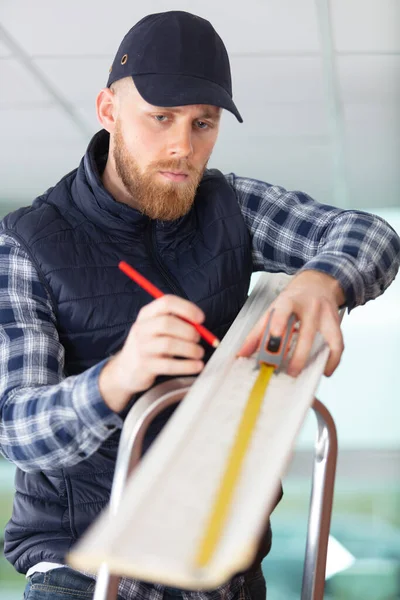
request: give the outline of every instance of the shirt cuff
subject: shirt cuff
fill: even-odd
[[[89,428],[92,435],[101,439],[105,439],[115,430],[122,427],[123,421],[120,416],[108,407],[102,397],[99,388],[99,376],[102,369],[109,360],[109,357],[96,365],[90,368],[80,375],[76,379],[72,393],[72,404],[79,418],[83,423],[85,427]]]
[[[327,274],[335,278],[340,284],[343,290],[345,298],[345,305],[350,310],[354,307],[365,303],[365,287],[364,282],[357,268],[353,259],[347,255],[332,253],[326,253],[313,258],[306,263],[299,271],[314,270]]]

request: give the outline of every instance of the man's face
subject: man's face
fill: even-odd
[[[192,206],[197,189],[216,141],[219,127],[220,109],[214,106],[202,105],[193,105],[174,108],[159,108],[147,103],[132,84],[128,92],[119,99],[118,113],[110,139],[110,151],[115,169],[129,196],[127,202],[151,218],[163,220],[174,220],[186,214]]]

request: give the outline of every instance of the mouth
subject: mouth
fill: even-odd
[[[188,174],[179,172],[164,172],[160,171],[160,174],[166,178],[173,181],[184,181],[188,178]]]

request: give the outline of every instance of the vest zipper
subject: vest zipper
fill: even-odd
[[[175,295],[177,295],[188,299],[187,295],[178,283],[166,269],[160,259],[157,253],[157,249],[155,229],[155,223],[150,221],[148,229],[149,247],[151,256],[157,267],[162,276]]]

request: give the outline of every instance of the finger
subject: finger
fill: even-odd
[[[281,298],[280,301],[273,303],[268,311],[262,317],[246,339],[237,356],[251,356],[254,352],[260,348],[261,342],[269,319],[271,319],[270,328],[270,337],[276,338],[276,345],[279,347],[281,337],[284,333],[287,325],[288,318],[293,312],[292,304]]]
[[[199,360],[203,358],[205,352],[203,347],[196,343],[188,342],[172,337],[161,336],[161,337],[152,338],[144,350],[147,355],[152,359],[159,357],[169,357],[178,356],[187,359]]]
[[[140,327],[144,330],[146,337],[153,337],[166,336],[194,342],[198,342],[201,336],[195,328],[191,324],[184,321],[182,319],[172,315],[161,314],[140,323]]]
[[[269,333],[267,344],[267,350],[271,352],[277,352],[281,346],[283,336],[284,336],[288,326],[288,321],[294,310],[294,303],[281,298],[277,304],[273,309],[271,315]]]
[[[201,372],[204,367],[203,361],[199,360],[178,359],[156,358],[152,362],[152,372],[156,375],[186,375],[195,374]]]
[[[330,352],[324,373],[327,377],[331,376],[339,364],[344,348],[343,336],[340,327],[340,320],[335,310],[334,314],[330,310],[325,312],[320,325],[320,331],[324,338],[330,349]]]
[[[318,320],[318,312],[313,311],[304,315],[301,321],[296,346],[288,366],[288,374],[295,377],[302,371],[310,354],[317,330]]]
[[[188,319],[197,323],[202,323],[205,319],[205,314],[200,308],[190,301],[175,295],[165,295],[157,299],[144,306],[140,311],[138,317],[148,319],[164,314],[171,314]]]
[[[275,337],[281,338],[284,334],[286,330],[289,318],[294,311],[295,313],[294,303],[285,299],[281,299],[281,301],[277,302],[272,311],[270,326],[270,336]]]
[[[236,356],[239,357],[248,357],[252,355],[259,347],[262,335],[265,329],[268,316],[263,316],[263,318],[259,320],[255,327],[251,331],[245,340],[240,350]]]

